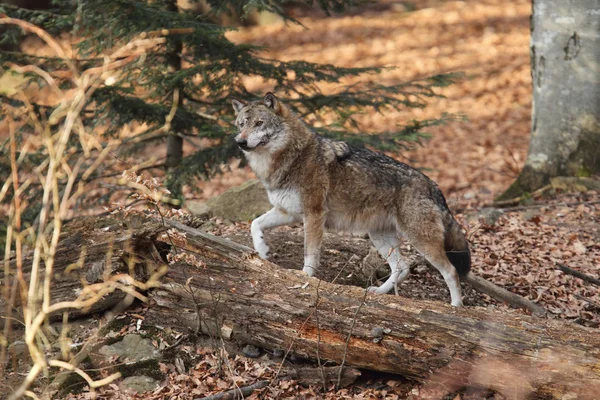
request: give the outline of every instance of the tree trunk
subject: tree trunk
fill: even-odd
[[[181,162],[183,155],[183,138],[175,134],[178,132],[170,132],[167,137],[166,160],[166,165],[168,169],[172,169],[178,166]],[[168,37],[168,47],[167,60],[168,72],[171,74],[181,71],[182,65],[181,53],[183,48],[181,39],[176,35]],[[169,0],[167,3],[167,10],[173,12],[178,12],[179,10],[177,3],[177,0]],[[183,94],[181,88],[177,88],[180,90],[178,101],[178,107],[182,105]]]
[[[440,393],[449,392],[468,386],[490,388],[510,399],[528,398],[533,393],[551,398],[577,395],[579,399],[595,399],[600,390],[600,336],[597,331],[560,321],[535,318],[520,314],[468,307],[458,309],[442,303],[366,293],[363,288],[338,285],[307,277],[300,271],[286,270],[270,262],[261,260],[251,249],[228,240],[203,233],[173,221],[166,221],[170,231],[158,221],[141,219],[118,221],[86,219],[68,228],[62,240],[53,291],[75,295],[79,292],[70,283],[66,292],[61,286],[76,280],[62,279],[79,255],[82,247],[87,247],[89,260],[74,272],[80,277],[107,275],[89,272],[97,269],[106,252],[116,260],[130,260],[127,268],[135,270],[138,278],[148,276],[161,262],[160,253],[173,245],[198,259],[194,264],[179,263],[170,265],[162,284],[148,293],[150,304],[146,320],[148,324],[207,334],[253,344],[266,349],[289,351],[297,356],[331,361],[348,366],[398,374],[424,383],[420,398],[441,398]]]
[[[531,21],[531,57],[533,92],[532,126],[529,152],[526,163],[519,177],[500,199],[514,198],[526,192],[532,192],[549,183],[551,177],[562,176],[587,176],[600,173],[600,0],[533,0],[533,15]]]

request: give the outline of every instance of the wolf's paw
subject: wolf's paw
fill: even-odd
[[[267,260],[270,256],[270,249],[268,245],[263,241],[264,242],[260,242],[255,245],[255,249],[258,253],[261,258]]]
[[[303,271],[304,273],[310,277],[312,277],[314,275],[315,269],[311,266],[304,266]]]
[[[369,293],[385,294],[389,292],[390,290],[383,285],[381,286],[371,286],[367,289]]]
[[[454,301],[450,304],[454,307],[463,307],[463,305],[462,298],[460,301],[456,301],[455,303]]]

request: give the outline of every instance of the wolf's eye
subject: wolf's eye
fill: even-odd
[[[263,125],[263,121],[257,121],[255,125],[256,126],[258,127]]]

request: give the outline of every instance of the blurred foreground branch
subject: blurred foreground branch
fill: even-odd
[[[94,389],[118,378],[118,373],[97,381],[71,363],[48,356],[51,344],[46,327],[51,316],[62,316],[64,332],[68,321],[64,313],[88,312],[98,306],[108,296],[117,291],[133,298],[146,299],[140,292],[157,285],[157,278],[165,272],[157,270],[142,280],[136,279],[135,271],[136,259],[130,256],[125,266],[112,259],[115,250],[113,242],[104,244],[99,262],[105,269],[96,272],[96,277],[73,295],[72,287],[62,293],[56,291],[55,276],[60,272],[64,273],[81,268],[89,263],[90,248],[86,246],[72,251],[73,261],[61,271],[56,268],[64,254],[59,252],[63,221],[84,193],[89,190],[86,181],[98,168],[118,145],[118,141],[107,141],[103,144],[85,130],[82,118],[82,112],[98,88],[111,83],[124,67],[146,55],[149,50],[165,41],[163,36],[170,34],[169,30],[141,35],[104,57],[103,65],[80,72],[69,56],[69,51],[42,29],[26,21],[5,17],[0,19],[0,25],[16,25],[26,32],[36,35],[44,41],[66,68],[62,74],[71,82],[68,90],[57,84],[51,75],[36,65],[14,66],[16,72],[37,75],[47,83],[59,97],[61,103],[47,118],[34,110],[25,92],[17,93],[23,106],[17,107],[7,102],[2,102],[2,115],[6,115],[10,134],[10,176],[0,189],[0,202],[12,195],[8,209],[8,224],[6,233],[3,276],[3,328],[0,343],[0,377],[3,373],[12,330],[13,310],[18,305],[23,317],[24,339],[32,360],[32,366],[22,383],[8,399],[18,399],[24,395],[35,396],[28,389],[42,372],[47,375],[50,367],[76,372],[86,380],[93,395]],[[24,226],[22,218],[28,207],[27,189],[35,182],[41,187],[41,205],[32,223]],[[43,155],[35,168],[26,168],[24,159],[33,152]],[[83,156],[72,151],[72,141],[80,142],[84,151]],[[164,200],[164,194],[152,193],[141,194],[157,201]],[[27,136],[15,134],[33,127],[35,134]],[[121,268],[118,274],[109,275],[112,266]],[[137,190],[145,189],[135,182],[129,182]],[[168,129],[170,121],[166,120],[164,130]],[[90,148],[97,148],[99,152],[91,153]],[[67,349],[66,343],[61,343],[62,349]]]

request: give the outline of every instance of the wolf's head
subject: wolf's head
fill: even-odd
[[[251,102],[236,99],[232,98],[232,104],[237,116],[235,123],[239,130],[239,134],[235,138],[237,144],[244,152],[255,151],[262,149],[272,150],[285,144],[284,129],[284,118],[288,111],[286,107],[279,102],[275,95],[269,92],[265,96],[262,100]]]

